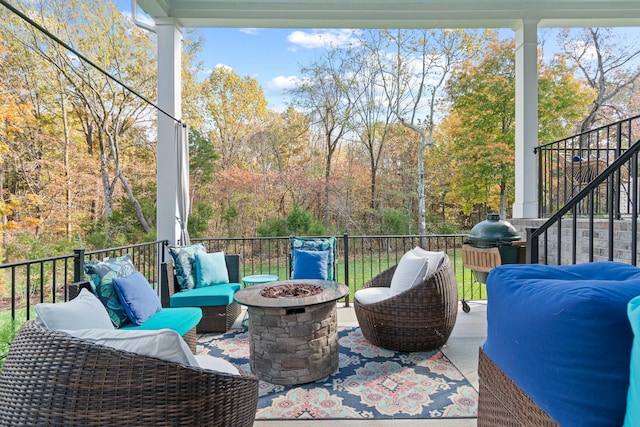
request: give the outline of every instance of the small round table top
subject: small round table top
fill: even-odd
[[[251,285],[262,284],[276,281],[280,278],[276,275],[268,274],[258,274],[246,276],[241,279],[244,285]]]
[[[234,298],[237,303],[251,307],[278,308],[289,308],[302,307],[334,301],[343,297],[349,293],[349,289],[346,285],[333,281],[300,279],[298,280],[290,280],[280,281],[248,287],[240,290],[235,293]],[[323,292],[318,294],[301,298],[271,298],[262,296],[261,292],[265,286],[275,286],[288,285],[291,284],[302,284],[317,285],[323,287]]]

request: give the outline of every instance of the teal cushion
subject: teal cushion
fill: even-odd
[[[294,258],[293,279],[312,279],[327,280],[328,274],[328,260],[329,250],[316,251],[296,250],[294,252]]]
[[[164,308],[155,314],[141,325],[136,325],[129,323],[120,328],[130,330],[148,330],[171,329],[175,331],[182,336],[184,335],[196,326],[202,318],[202,310],[197,307],[182,307],[180,308]]]
[[[175,273],[179,286],[183,290],[195,288],[196,279],[195,256],[196,253],[206,253],[206,250],[202,242],[194,245],[177,247],[173,246],[169,246],[169,251],[174,263]]]
[[[229,283],[229,278],[225,260],[224,252],[216,252],[212,253],[195,253],[196,279],[196,288],[204,287],[217,284]]]
[[[223,306],[231,304],[234,300],[234,293],[241,289],[241,285],[237,283],[231,283],[229,284],[220,284],[176,293],[170,297],[170,303],[171,307],[195,307],[218,306]]]
[[[118,328],[129,321],[126,311],[122,305],[112,282],[114,278],[129,276],[136,271],[128,253],[123,256],[105,260],[100,262],[92,261],[85,263],[84,268],[95,294],[105,307],[113,324]]]
[[[301,237],[289,236],[291,250],[290,252],[291,264],[290,269],[293,273],[295,261],[295,250],[320,251],[328,250],[329,252],[327,262],[327,280],[335,280],[334,273],[334,269],[336,261],[337,249],[337,239],[334,237],[325,238],[305,237]]]
[[[628,316],[634,336],[631,353],[630,374],[629,388],[628,391],[626,412],[624,422],[624,427],[640,426],[640,334],[640,295],[631,300],[628,305]]]
[[[140,325],[156,313],[162,309],[161,303],[156,293],[147,280],[141,273],[137,271],[129,276],[118,278],[114,278],[112,281],[117,294],[124,309],[133,324]]]

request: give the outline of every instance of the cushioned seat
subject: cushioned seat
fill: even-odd
[[[225,306],[231,304],[234,300],[234,296],[235,292],[241,289],[241,285],[237,283],[232,283],[228,284],[221,284],[200,288],[192,289],[188,291],[175,293],[170,298],[170,303],[171,307],[186,307]]]
[[[629,383],[629,363],[633,336],[627,315],[627,305],[632,298],[640,294],[640,269],[630,265],[613,262],[595,262],[568,266],[524,265],[505,265],[492,269],[487,280],[488,304],[487,309],[488,331],[480,366],[480,396],[478,425],[515,425],[515,419],[527,419],[526,411],[521,411],[514,392],[504,389],[505,380],[500,380],[494,372],[501,372],[556,423],[565,426],[589,426],[622,425],[626,407],[626,395]],[[511,420],[511,424],[496,421],[503,416]],[[489,363],[496,366],[491,375],[484,375],[490,371]]]
[[[156,313],[141,325],[136,325],[132,323],[124,323],[119,328],[124,329],[153,330],[166,328],[174,330],[180,334],[193,352],[196,353],[196,343],[197,339],[196,332],[196,327],[201,321],[203,314],[201,308],[191,307],[186,308],[164,308]],[[77,297],[82,289],[86,289],[94,293],[89,281],[73,282],[69,287],[69,299],[72,300]]]
[[[135,330],[155,330],[167,328],[175,331],[182,336],[186,335],[194,326],[198,324],[202,318],[202,310],[194,307],[180,307],[176,308],[164,308],[155,314],[141,325],[136,325],[132,323],[126,323],[118,329]]]

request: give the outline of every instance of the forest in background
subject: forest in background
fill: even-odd
[[[192,207],[188,228],[192,237],[226,237],[283,235],[452,233],[467,230],[491,211],[509,217],[514,193],[515,41],[501,38],[493,30],[367,30],[359,33],[359,42],[347,47],[327,47],[313,62],[301,65],[301,83],[290,94],[291,105],[284,111],[271,110],[256,79],[223,67],[205,73],[197,58],[203,42],[186,30],[183,57],[183,120],[189,125],[191,195]],[[0,156],[2,262],[68,253],[74,247],[101,248],[155,240],[156,154],[156,109],[145,101],[157,99],[155,36],[137,27],[109,1],[18,1],[16,7],[128,87],[118,84],[4,8],[0,13]],[[544,143],[638,113],[639,49],[619,39],[607,28],[558,31],[558,51],[543,61],[544,43],[539,48],[539,143]]]

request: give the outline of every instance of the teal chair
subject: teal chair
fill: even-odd
[[[304,237],[290,236],[290,275],[291,279],[311,279],[328,280],[332,281],[336,280],[337,270],[337,239],[334,237]]]

